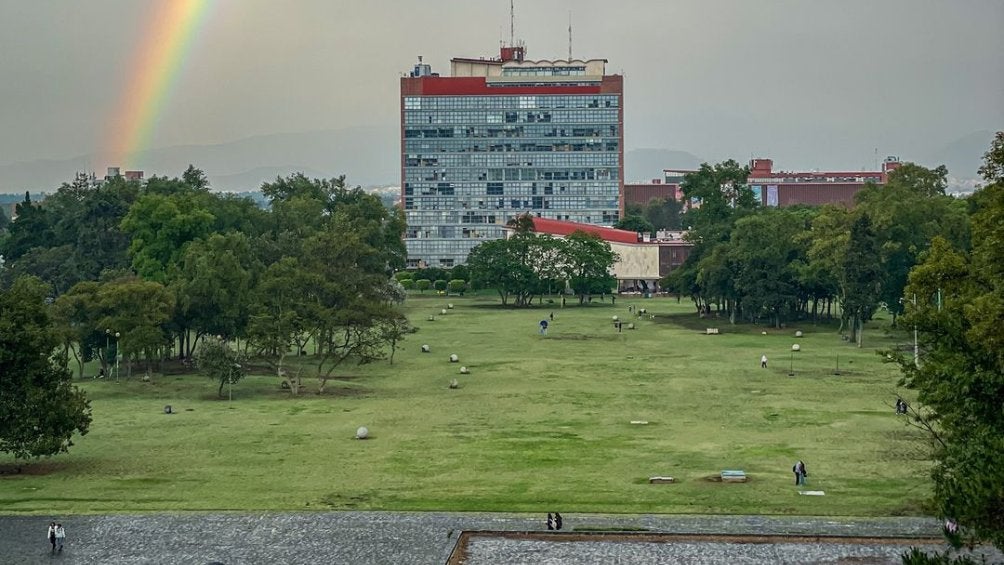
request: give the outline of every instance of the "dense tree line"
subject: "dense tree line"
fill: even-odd
[[[731,321],[766,322],[778,326],[790,319],[816,319],[836,313],[859,345],[864,323],[882,306],[896,316],[903,311],[902,299],[908,273],[936,235],[964,248],[969,242],[966,201],[945,195],[947,170],[943,167],[929,169],[909,163],[890,173],[888,182],[881,186],[870,184],[858,193],[853,209],[840,206],[776,208],[761,208],[746,182],[748,169],[731,160],[713,166],[707,164],[685,177],[681,187],[686,198],[701,203],[684,213],[684,223],[690,227],[687,238],[695,245],[685,264],[663,281],[663,287],[690,297],[701,314],[727,316]]]
[[[264,184],[262,190],[270,205],[264,210],[249,199],[211,192],[205,174],[192,166],[179,178],[152,177],[144,183],[114,177],[98,184],[81,175],[39,204],[26,199],[17,206],[18,217],[0,238],[0,252],[5,259],[0,286],[10,289],[30,275],[49,284],[48,299],[62,359],[75,358],[81,377],[85,362],[97,359],[106,374],[111,374],[111,359],[122,358],[127,375],[137,362],[149,369],[171,356],[191,360],[201,341],[210,336],[239,346],[243,352],[269,360],[297,393],[303,376],[317,377],[319,392],[343,361],[366,362],[383,357],[388,340],[407,327],[400,309],[401,289],[389,276],[404,265],[403,213],[386,208],[377,197],[347,186],[344,178],[309,179],[299,174]],[[308,342],[314,344],[313,368],[290,375],[282,363],[289,351],[303,351]]]
[[[617,257],[608,243],[594,234],[577,231],[564,238],[554,238],[547,234],[535,234],[531,216],[523,215],[509,223],[514,232],[510,238],[481,243],[470,252],[467,265],[472,278],[478,285],[496,289],[503,305],[528,306],[534,298],[568,289],[578,295],[580,304],[593,294],[610,293],[616,283],[610,272]]]

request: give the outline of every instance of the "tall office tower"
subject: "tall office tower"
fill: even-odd
[[[512,218],[526,212],[538,217],[610,226],[618,220],[619,200],[623,185],[623,76],[605,74],[606,59],[526,61],[523,45],[502,46],[499,58],[452,58],[450,77],[439,76],[420,60],[408,77],[401,78],[402,203],[409,223],[405,239],[410,267],[451,267],[465,262],[471,249],[482,242],[503,237],[503,226]]]

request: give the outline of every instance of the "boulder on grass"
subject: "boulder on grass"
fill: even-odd
[[[795,337],[799,338],[802,337],[803,337],[803,332],[799,330],[795,332]]]
[[[368,438],[368,429],[364,426],[360,426],[356,432],[356,439],[364,440]]]
[[[448,309],[453,309],[454,307],[455,306],[451,303],[450,302],[447,306]]]
[[[800,345],[798,344],[793,344],[791,348],[791,350],[796,352],[800,351]]]
[[[617,321],[619,320],[619,317],[615,315],[616,316],[612,316],[612,321],[616,322]]]
[[[455,363],[459,361],[459,359],[458,355],[454,354],[451,354],[449,358],[449,360],[451,363]]]
[[[421,347],[421,351],[424,353],[429,353],[430,351],[431,350],[429,345],[425,344],[424,343]]]
[[[466,366],[462,366],[460,369],[460,373],[463,374],[469,374],[469,370]]]
[[[635,324],[634,323],[630,323],[627,325],[627,329],[632,330],[636,329],[635,328]]]
[[[459,388],[459,384],[457,380],[458,379],[452,379],[449,385],[450,390],[451,389],[455,389]]]
[[[445,315],[447,314],[447,310],[445,309],[441,309],[441,315]]]

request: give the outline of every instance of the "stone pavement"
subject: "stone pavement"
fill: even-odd
[[[0,516],[0,563],[13,565],[48,564],[206,564],[216,561],[227,565],[248,564],[445,564],[461,530],[545,530],[544,515],[472,513],[337,512],[299,513],[257,513],[200,513],[75,516]],[[782,534],[940,537],[939,523],[929,518],[885,518],[863,519],[813,517],[605,515],[564,514],[564,529],[643,529],[655,532],[733,534]],[[644,552],[661,551],[657,546],[675,545],[678,552],[693,544],[643,544],[625,553],[609,544],[559,543],[560,551],[546,558],[546,544],[527,553],[523,546],[478,549],[478,563],[589,563],[594,562],[655,563],[675,560],[674,555]],[[704,558],[694,564],[726,561],[776,563],[778,554],[770,545],[739,544],[737,550],[706,543],[693,549],[693,554]],[[50,520],[61,521],[68,533],[64,553],[52,556],[44,533]]]

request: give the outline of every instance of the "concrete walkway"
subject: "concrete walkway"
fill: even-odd
[[[0,563],[24,565],[38,563],[93,564],[204,564],[216,562],[227,564],[444,564],[461,530],[545,530],[544,515],[463,513],[321,512],[317,513],[211,514],[195,513],[80,516],[0,516]],[[886,518],[864,519],[810,517],[598,515],[564,514],[564,529],[643,529],[654,532],[759,535],[774,534],[940,537],[939,523],[928,518]],[[586,543],[563,544],[560,552],[547,559],[532,550],[526,563],[585,563],[609,560],[611,549]],[[50,520],[61,521],[68,533],[64,553],[51,556],[45,533]],[[490,548],[477,559],[479,563],[523,561],[519,553],[510,553],[510,559],[493,561]],[[633,547],[630,553],[646,562],[658,563],[658,554],[644,560],[645,547]],[[776,552],[754,552],[751,544],[748,563],[760,562],[760,556],[776,556]],[[697,555],[711,556],[698,547]],[[811,555],[826,557],[826,550]]]

